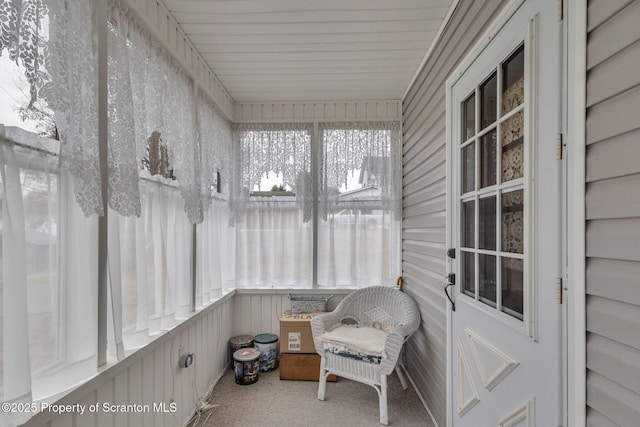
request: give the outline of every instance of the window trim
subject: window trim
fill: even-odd
[[[319,250],[320,206],[320,192],[321,180],[319,179],[321,142],[322,138],[321,131],[323,125],[334,124],[348,124],[359,123],[363,126],[369,126],[373,123],[398,123],[398,137],[400,141],[397,155],[402,156],[402,122],[401,118],[385,119],[354,119],[345,118],[337,120],[332,120],[324,118],[318,118],[311,120],[281,120],[269,122],[239,121],[233,125],[259,125],[263,124],[292,125],[298,126],[303,125],[311,126],[311,160],[310,164],[312,180],[312,258],[312,288],[301,287],[295,289],[302,290],[309,290],[328,289],[324,286],[320,286],[318,278]],[[273,197],[290,197],[293,201],[296,195],[294,191],[279,192],[267,191],[250,191],[248,202],[268,202]],[[401,245],[403,233],[399,232],[397,241],[389,244],[398,247],[397,254],[393,254],[389,261],[393,265],[397,267],[397,271],[401,273],[402,263],[402,254]],[[402,218],[396,218],[400,232],[402,228]],[[397,173],[402,174],[402,169]]]
[[[537,163],[534,157],[536,150],[536,112],[538,108],[535,93],[539,84],[536,70],[538,66],[538,50],[536,33],[538,28],[538,20],[535,16],[525,30],[490,60],[492,64],[476,71],[482,77],[458,87],[461,79],[482,53],[483,49],[477,49],[477,53],[467,60],[447,83],[447,92],[448,154],[447,176],[451,177],[447,205],[451,207],[456,206],[447,227],[452,227],[452,239],[447,247],[458,247],[461,254],[465,251],[458,245],[461,229],[461,209],[458,205],[464,200],[475,200],[476,204],[474,224],[478,224],[477,199],[490,193],[500,197],[503,192],[518,189],[523,189],[525,204],[523,234],[524,253],[521,257],[524,261],[523,288],[523,320],[517,319],[465,294],[462,288],[461,263],[457,261],[454,269],[448,268],[460,278],[456,286],[456,295],[461,295],[461,301],[472,304],[476,309],[526,335],[533,340],[537,340],[537,292],[536,273],[537,259],[535,250],[536,244],[533,231],[536,226],[535,210],[538,196],[535,173]],[[524,108],[525,143],[524,150],[524,177],[501,184],[497,184],[462,194],[461,170],[460,166],[462,147],[472,141],[477,141],[484,135],[499,127],[501,123]],[[474,93],[476,94],[476,105],[475,118],[477,123],[479,119],[478,96],[480,86],[524,43],[525,73],[525,99],[523,104],[503,115],[501,111],[495,123],[475,133],[473,137],[460,143],[461,138],[462,102]],[[511,253],[501,251],[497,240],[495,253],[499,258],[503,253],[513,258],[521,258]],[[476,144],[476,154],[474,176],[475,180],[480,179],[477,167],[479,149]],[[498,210],[496,228],[501,228],[501,219]],[[477,281],[478,265],[475,261],[474,271]],[[471,253],[479,253],[483,251],[475,247]],[[480,42],[489,44],[492,38]],[[474,232],[477,240],[478,232],[477,228]],[[502,297],[498,294],[497,301]]]

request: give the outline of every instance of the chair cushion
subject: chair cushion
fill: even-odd
[[[323,347],[326,351],[332,353],[336,355],[353,359],[370,363],[375,364],[380,364],[382,358],[381,356],[367,355],[337,344],[327,342],[323,342]]]
[[[356,354],[358,357],[361,356],[385,357],[385,344],[387,335],[386,331],[381,330],[370,327],[358,327],[342,325],[334,329],[324,333],[318,337],[326,350],[336,353]]]

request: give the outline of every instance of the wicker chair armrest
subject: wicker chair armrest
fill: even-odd
[[[395,329],[388,333],[385,344],[385,357],[382,358],[381,363],[381,370],[382,374],[388,375],[392,373],[397,363],[406,337]]]
[[[402,336],[405,341],[416,331],[419,325],[419,322],[412,321],[411,323],[405,324],[399,324],[394,327],[390,332],[396,333],[401,336]]]
[[[315,316],[311,320],[311,326],[314,343],[316,350],[320,355],[324,355],[325,351],[323,346],[318,337],[328,330],[331,330],[334,325],[340,322],[343,316],[341,313],[335,311]]]

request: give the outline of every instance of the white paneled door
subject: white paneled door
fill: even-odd
[[[472,54],[449,79],[447,87],[448,139],[448,193],[449,285],[446,290],[453,303],[450,307],[449,401],[450,426],[562,426],[562,306],[559,302],[557,283],[562,274],[562,241],[561,206],[562,162],[557,155],[558,132],[560,128],[561,58],[561,21],[555,0],[511,1]]]

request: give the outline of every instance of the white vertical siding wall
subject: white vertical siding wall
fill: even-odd
[[[587,426],[627,426],[638,425],[640,418],[640,123],[640,75],[637,71],[640,65],[640,1],[618,0],[593,0],[588,3],[587,26],[588,37],[587,54],[586,169],[586,257],[587,367]]]
[[[80,415],[76,412],[58,415],[42,411],[29,421],[26,426],[66,427],[70,426],[83,427],[134,427],[147,426],[151,427],[183,425],[197,407],[193,398],[205,396],[224,373],[228,364],[227,344],[231,335],[233,294],[229,294],[147,346],[105,371],[59,400],[56,404],[131,404],[150,405],[151,411],[147,413],[127,411],[112,413],[101,411]],[[187,351],[195,354],[195,363],[187,369],[178,367],[178,345],[183,345]],[[178,411],[165,413],[153,411],[153,403],[163,403],[168,407],[172,398]]]
[[[38,414],[27,423],[25,427],[134,427],[145,426],[154,427],[184,425],[196,408],[195,396],[204,397],[226,372],[228,365],[228,341],[233,336],[244,334],[274,333],[279,335],[279,320],[283,311],[292,308],[287,291],[252,290],[242,290],[232,292],[142,349],[134,353],[61,399],[56,404],[66,405],[81,404],[131,404],[150,405],[151,413],[138,413],[129,411],[114,413],[102,412],[80,415],[75,412],[59,415],[45,412]],[[318,292],[292,290],[293,293],[303,293],[334,294],[330,301],[327,308],[331,311],[350,290],[343,289]],[[188,369],[178,367],[178,348],[182,344],[187,351],[195,354],[195,363]],[[153,412],[153,403],[163,403],[168,406],[172,397],[178,411],[174,413]]]
[[[403,101],[403,246],[402,255],[405,290],[418,301],[422,316],[422,325],[406,346],[406,363],[418,391],[439,426],[446,426],[446,308],[443,290],[446,270],[445,248],[446,232],[446,187],[445,164],[446,143],[445,128],[446,80],[459,62],[476,42],[483,31],[506,1],[494,0],[461,0],[421,71]]]
[[[271,333],[279,335],[279,321],[283,312],[291,308],[291,304],[287,291],[263,290],[244,290],[237,290],[233,302],[233,322],[231,330],[233,336],[248,334],[255,335],[262,333]],[[331,312],[350,290],[329,290],[307,291],[291,289],[290,292],[294,294],[306,294],[333,295],[326,308]]]
[[[236,122],[255,122],[259,123],[280,122],[342,121],[368,121],[401,120],[401,101],[390,101],[375,101],[301,102],[248,103],[236,103],[234,109],[234,118]]]

